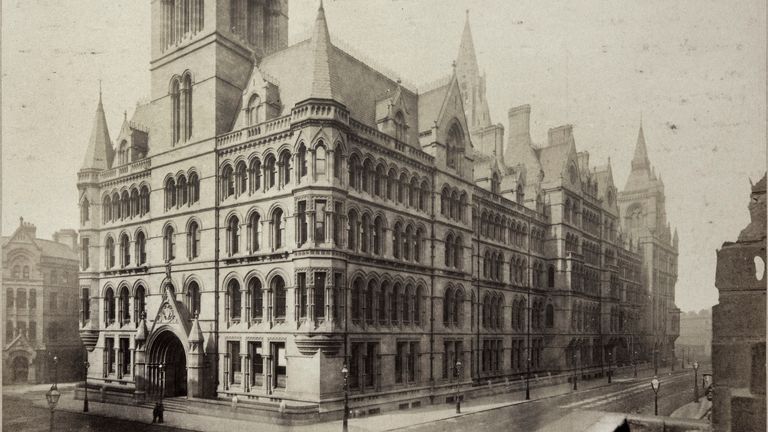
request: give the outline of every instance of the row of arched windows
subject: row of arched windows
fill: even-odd
[[[253,277],[248,280],[245,290],[237,279],[232,279],[227,283],[225,308],[226,318],[230,324],[240,322],[259,322],[263,320],[280,321],[285,320],[287,316],[287,290],[285,280],[279,275],[275,275],[265,287],[259,277]]]
[[[564,209],[563,220],[564,218],[565,222],[576,224],[578,221],[579,205],[578,201],[573,201],[569,198],[566,198]]]
[[[372,156],[366,156],[362,162],[359,155],[354,153],[349,156],[348,165],[348,185],[353,189],[367,193],[373,196],[389,200],[428,213],[431,190],[428,179],[421,178],[417,175],[410,175],[404,170],[399,173],[396,166],[387,167],[384,161],[375,162]]]
[[[148,185],[143,185],[139,187],[133,187],[129,190],[124,190],[120,193],[115,191],[110,195],[105,195],[102,201],[103,222],[106,223],[113,221],[123,220],[129,218],[140,217],[146,215],[150,209],[150,201],[149,197],[150,191]],[[81,220],[84,222],[89,219],[89,208],[90,204],[86,198],[81,203]]]
[[[445,242],[444,263],[447,268],[453,268],[459,270],[463,269],[463,256],[464,250],[463,240],[461,235],[454,235],[453,233],[449,233],[446,237]]]
[[[463,325],[464,317],[464,291],[459,287],[455,288],[449,285],[444,292],[443,303],[443,323],[445,327],[460,327]]]
[[[13,279],[18,279],[22,278],[25,279],[29,279],[30,277],[30,268],[28,265],[24,265],[23,267],[19,265],[14,265],[12,269],[12,273],[11,275]]]
[[[204,0],[162,0],[162,37],[161,41],[163,50],[164,49],[182,42],[203,29],[204,25]]]
[[[521,248],[526,247],[528,231],[527,226],[523,223],[506,218],[495,212],[491,212],[483,210],[480,217],[479,231],[477,231],[481,236]]]
[[[502,294],[494,292],[486,292],[483,298],[482,309],[482,323],[485,328],[499,330],[503,328],[503,321],[504,299]]]
[[[146,291],[143,285],[136,286],[132,297],[128,287],[124,285],[119,288],[117,296],[111,285],[105,289],[103,300],[103,318],[105,326],[111,325],[117,322],[119,327],[132,322],[137,323],[141,318],[141,314],[145,311],[146,305]]]
[[[590,233],[599,237],[600,233],[601,223],[599,215],[591,211],[585,209],[582,213],[582,223],[585,230]]]
[[[584,261],[589,264],[600,265],[600,259],[601,249],[599,245],[593,242],[585,240],[582,243],[582,252],[584,257]]]
[[[527,286],[527,260],[525,257],[515,256],[511,256],[509,263],[509,267],[510,281],[518,285]]]
[[[278,159],[274,154],[267,154],[262,161],[259,157],[254,157],[247,163],[241,160],[234,165],[228,162],[221,167],[220,192],[223,199],[261,192],[276,188],[281,188],[290,183],[291,175],[291,153],[286,149],[281,152]]]
[[[164,188],[165,194],[165,210],[194,204],[200,200],[200,181],[197,172],[190,172],[187,180],[187,175],[181,174],[174,178],[173,177],[166,179]]]
[[[262,238],[263,232],[261,215],[254,209],[247,217],[244,228],[240,219],[237,215],[232,215],[227,219],[226,226],[226,250],[228,255],[231,256],[244,252],[251,254],[258,252],[262,250]],[[277,207],[272,210],[269,220],[270,237],[269,239],[272,249],[276,250],[284,247],[284,234],[283,211],[281,208]],[[245,249],[243,249],[243,238],[245,242]]]
[[[446,185],[442,188],[441,194],[440,209],[440,213],[443,217],[460,222],[466,222],[466,209],[468,205],[468,197],[466,192],[457,190],[456,188],[451,188]]]
[[[486,250],[483,262],[483,278],[490,279],[496,281],[502,281],[503,275],[503,262],[504,260],[503,253],[492,250]]]
[[[396,282],[385,281],[379,282],[372,278],[366,283],[362,277],[357,277],[352,284],[350,312],[352,321],[359,324],[363,323],[394,326],[404,324],[420,325],[425,322],[424,311],[425,313],[424,302],[425,289],[423,284]]]
[[[599,307],[591,302],[586,302],[576,301],[573,307],[571,320],[571,326],[573,330],[581,331],[594,332],[599,331]]]
[[[347,246],[349,250],[381,256],[386,254],[387,250],[386,238],[387,220],[381,215],[373,216],[367,211],[363,212],[361,217],[356,209],[351,209],[348,213],[347,220],[348,224],[347,231]],[[392,258],[419,263],[423,261],[423,253],[426,231],[424,227],[408,221],[397,221],[392,228],[391,246]]]
[[[575,254],[579,254],[579,237],[574,234],[570,233],[566,233],[565,248],[565,252],[571,252]]]
[[[532,226],[530,236],[530,247],[533,252],[542,253],[544,252],[544,241],[545,233],[544,229],[541,229],[533,227]]]
[[[120,234],[118,242],[116,246],[115,238],[111,235],[107,235],[105,241],[105,269],[111,269],[117,266],[123,268],[130,267],[131,263],[131,242],[129,234],[126,231]],[[145,265],[147,260],[146,245],[146,235],[143,230],[138,230],[135,236],[134,246],[133,250],[137,266]]]

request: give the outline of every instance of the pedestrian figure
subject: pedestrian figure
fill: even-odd
[[[162,402],[159,402],[158,405],[158,423],[164,423],[163,416],[164,411],[164,407]]]
[[[153,416],[152,423],[156,423],[159,413],[159,404],[160,403],[156,402],[153,408]]]

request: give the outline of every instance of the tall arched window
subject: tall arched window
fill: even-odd
[[[297,151],[296,157],[297,179],[300,183],[302,178],[306,177],[308,172],[307,165],[307,150],[305,144],[301,143]]]
[[[333,173],[334,177],[340,180],[342,179],[342,172],[343,152],[343,148],[338,144],[333,152],[333,163],[334,161],[333,169]]]
[[[187,307],[189,311],[193,317],[197,314],[199,314],[201,309],[201,295],[199,286],[197,282],[193,281],[188,284],[187,290]]]
[[[90,206],[89,202],[87,198],[84,198],[82,202],[81,203],[80,214],[81,220],[81,224],[83,224],[88,221],[90,220]]]
[[[140,212],[140,198],[138,189],[132,188],[130,195],[130,216],[131,218],[139,216]]]
[[[177,192],[177,201],[179,206],[187,205],[189,202],[189,191],[186,176],[182,175],[178,177]]]
[[[370,252],[369,248],[371,225],[370,216],[368,213],[364,213],[362,217],[361,227],[361,231],[360,252],[366,253]]]
[[[114,293],[111,287],[106,290],[104,298],[104,318],[106,325],[114,323],[116,314],[115,311],[115,298]]]
[[[326,157],[326,149],[324,145],[318,144],[315,149],[315,174],[317,178],[325,178],[327,170]]]
[[[239,253],[240,229],[239,225],[240,225],[239,219],[235,216],[231,216],[229,220],[227,226],[227,244],[228,252],[230,256]]]
[[[459,161],[464,152],[464,138],[462,130],[458,123],[454,123],[449,130],[446,142],[446,162],[447,166],[456,169],[460,168]]]
[[[119,299],[119,321],[120,325],[130,322],[130,314],[129,291],[127,287],[123,286],[120,290]]]
[[[377,216],[374,221],[374,225],[372,233],[373,239],[372,243],[373,245],[373,254],[379,255],[383,253],[382,242],[383,235],[384,231],[384,226],[383,221],[381,216]]]
[[[250,193],[254,193],[258,191],[261,187],[261,162],[258,158],[254,158],[249,162],[248,177],[250,181],[249,186]]]
[[[453,264],[457,269],[461,270],[463,267],[463,241],[461,236],[457,236],[455,240],[455,244],[453,249],[454,255]]]
[[[200,190],[199,177],[197,173],[194,172],[189,175],[188,185],[188,189],[189,205],[193,204],[199,201],[199,192]]]
[[[251,320],[261,320],[263,317],[263,296],[262,283],[258,278],[254,277],[249,280],[248,284],[248,288],[250,295],[250,300]]]
[[[175,232],[172,226],[167,226],[164,231],[163,235],[164,251],[164,261],[172,261],[175,257]]]
[[[134,295],[134,310],[133,317],[135,322],[139,322],[142,318],[142,313],[145,312],[146,306],[146,293],[145,289],[143,285],[139,285],[136,289]]]
[[[363,282],[360,278],[356,279],[352,285],[351,294],[351,317],[353,321],[357,321],[364,317],[362,313],[363,309],[362,308],[361,300],[363,293]]]
[[[237,163],[235,170],[235,193],[239,196],[248,193],[248,180],[246,163],[243,160]]]
[[[180,96],[181,84],[178,77],[174,77],[171,83],[170,89],[171,111],[171,143],[175,145],[180,141],[181,135],[181,103]]]
[[[136,249],[136,256],[137,264],[140,265],[146,264],[146,236],[143,231],[139,231],[136,235],[135,245]]]
[[[453,261],[454,255],[453,249],[454,245],[454,239],[453,235],[449,233],[445,240],[444,249],[444,265],[447,267],[454,267]]]
[[[123,233],[120,237],[120,249],[121,267],[126,267],[130,265],[130,241],[127,234]]]
[[[111,197],[108,195],[104,197],[102,205],[103,217],[103,223],[106,223],[111,221],[112,220],[112,216]]]
[[[250,216],[248,222],[249,248],[249,252],[254,252],[259,251],[260,247],[260,239],[261,225],[260,216],[257,212],[253,212]]]
[[[289,151],[285,150],[280,154],[280,167],[281,171],[282,185],[289,185],[291,177],[291,155]]]
[[[424,290],[422,286],[419,286],[416,291],[416,296],[414,300],[414,322],[416,325],[420,325],[422,321],[421,318],[421,314],[423,309],[422,306],[422,299],[424,294]]]
[[[107,268],[113,268],[115,265],[115,244],[114,240],[111,236],[106,239],[105,248],[106,255],[105,259]]]
[[[148,213],[150,209],[149,190],[148,186],[145,185],[141,187],[140,196],[140,215],[142,216]]]
[[[231,165],[227,164],[222,170],[221,180],[221,190],[222,198],[227,199],[235,194],[235,181],[234,170]]]
[[[176,183],[173,178],[169,178],[166,182],[165,187],[165,206],[166,210],[173,208],[177,205]]]
[[[200,227],[196,221],[193,221],[189,224],[187,236],[188,256],[189,259],[193,259],[198,257],[200,253]]]
[[[274,210],[272,217],[272,222],[273,248],[278,249],[282,248],[283,244],[282,226],[283,212],[280,208]]]
[[[271,286],[274,297],[274,315],[276,319],[285,319],[286,313],[286,294],[285,283],[281,276],[275,276],[272,281]]]
[[[357,240],[359,236],[359,230],[358,215],[355,210],[350,210],[348,214],[348,229],[347,231],[348,249],[353,250],[353,251],[357,249]]]
[[[547,328],[553,328],[554,326],[554,308],[552,304],[548,304],[546,307],[546,317],[545,319]]]
[[[246,110],[247,124],[250,126],[258,124],[262,122],[261,107],[261,99],[258,94],[253,94],[250,98]]]
[[[266,157],[264,162],[265,182],[265,188],[270,189],[277,186],[276,181],[277,177],[276,160],[274,155],[271,154]]]
[[[390,321],[392,325],[397,325],[399,322],[399,312],[401,307],[400,302],[402,294],[401,293],[402,289],[400,284],[396,283],[393,287],[390,298]]]
[[[241,289],[240,285],[238,281],[233,279],[228,283],[228,287],[227,292],[229,299],[228,303],[229,315],[229,319],[234,320],[238,320],[241,318],[242,304],[242,296]]]
[[[112,196],[112,220],[119,220],[122,218],[121,214],[120,197],[119,195],[116,191]]]
[[[193,107],[193,89],[191,76],[188,72],[183,78],[181,90],[181,94],[183,115],[182,123],[183,121],[183,140],[188,140],[192,137],[193,125],[193,117],[192,113]]]

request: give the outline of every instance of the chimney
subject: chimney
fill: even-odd
[[[573,126],[569,124],[564,125],[549,129],[548,134],[548,145],[553,146],[566,144],[571,142],[573,138]]]
[[[53,234],[53,239],[54,241],[65,245],[69,247],[74,251],[78,251],[78,235],[76,231],[72,229],[61,229]]]
[[[530,127],[530,116],[531,106],[527,104],[509,109],[508,114],[509,125],[507,147],[504,152],[504,158],[507,165],[512,166],[519,162],[527,147],[531,146]]]
[[[33,224],[28,222],[24,222],[23,218],[20,218],[20,223],[29,238],[35,239],[36,237],[36,226]]]

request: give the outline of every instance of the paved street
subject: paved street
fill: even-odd
[[[642,370],[637,380],[632,378],[631,373],[616,377],[613,384],[607,385],[605,378],[588,381],[579,381],[579,391],[573,392],[569,383],[532,389],[532,401],[524,402],[524,394],[516,392],[468,400],[462,405],[462,415],[456,416],[452,405],[443,404],[405,411],[390,411],[374,416],[350,419],[350,431],[422,430],[427,431],[458,430],[485,430],[534,431],[555,422],[568,414],[604,411],[653,414],[653,394],[649,384],[651,370]],[[166,421],[175,428],[148,424],[152,413],[145,408],[108,405],[92,401],[90,416],[79,412],[82,402],[71,400],[71,389],[65,391],[56,414],[55,431],[175,431],[196,430],[229,432],[243,428],[280,431],[337,431],[341,429],[340,421],[303,426],[287,427],[252,421],[205,417],[194,414],[167,413]],[[3,430],[24,431],[48,431],[49,411],[44,406],[44,391],[36,389],[29,394],[6,388],[4,392]],[[668,415],[677,408],[692,400],[692,370],[684,374],[665,375],[666,371],[660,371],[661,389],[659,393],[659,414]],[[100,415],[108,412],[120,418],[108,418]]]

